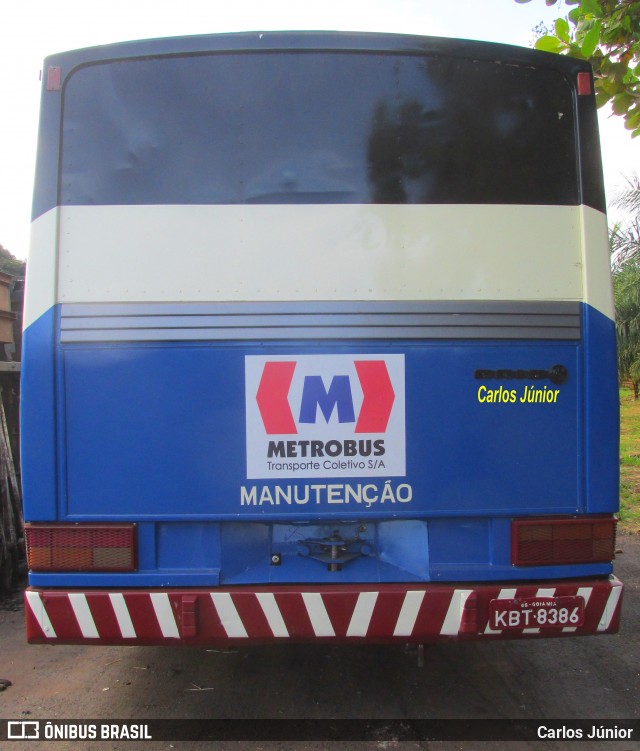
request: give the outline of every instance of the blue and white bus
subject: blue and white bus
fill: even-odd
[[[208,644],[312,641],[425,643],[461,639],[533,638],[616,632],[623,586],[612,574],[618,501],[618,407],[614,326],[605,209],[592,75],[586,63],[517,47],[414,36],[349,33],[264,32],[139,41],[62,53],[45,61],[25,318],[22,400],[23,470],[30,585],[25,595],[28,639],[33,643]]]

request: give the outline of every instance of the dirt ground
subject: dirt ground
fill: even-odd
[[[619,537],[616,575],[626,584],[621,631],[617,636],[442,645],[428,648],[425,668],[417,667],[416,651],[399,646],[363,646],[289,645],[221,651],[191,648],[30,646],[25,643],[21,596],[17,595],[0,603],[0,676],[13,684],[0,693],[0,719],[73,719],[235,718],[247,721],[263,718],[403,719],[407,718],[640,719],[640,534]],[[339,749],[470,749],[561,748],[638,750],[639,742],[575,743],[564,741],[468,743],[454,742],[402,742],[389,738],[365,742],[140,742],[76,743],[61,741],[52,746],[57,751],[69,749],[180,749],[187,751],[206,748],[263,751]],[[0,742],[0,750],[45,748],[51,743]]]

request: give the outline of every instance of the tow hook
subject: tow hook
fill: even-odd
[[[329,571],[334,572],[341,571],[345,564],[359,557],[372,555],[373,551],[372,545],[367,541],[358,538],[348,539],[342,538],[336,529],[330,537],[319,539],[308,539],[298,544],[298,551],[299,555],[317,560],[327,565]]]

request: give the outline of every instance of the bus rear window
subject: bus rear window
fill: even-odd
[[[65,84],[61,189],[60,203],[69,204],[432,203],[579,204],[573,90],[568,81],[557,71],[466,59],[389,54],[290,52],[245,54],[209,54],[99,63],[78,69]]]

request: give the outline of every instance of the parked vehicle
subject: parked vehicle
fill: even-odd
[[[604,196],[591,69],[585,62],[516,47],[399,35],[265,32],[132,42],[54,55],[45,62],[31,253],[28,266],[23,365],[23,469],[30,584],[25,596],[28,639],[33,643],[216,644],[282,641],[405,642],[569,636],[617,631],[623,585],[612,575],[618,502],[618,412],[615,343]]]

